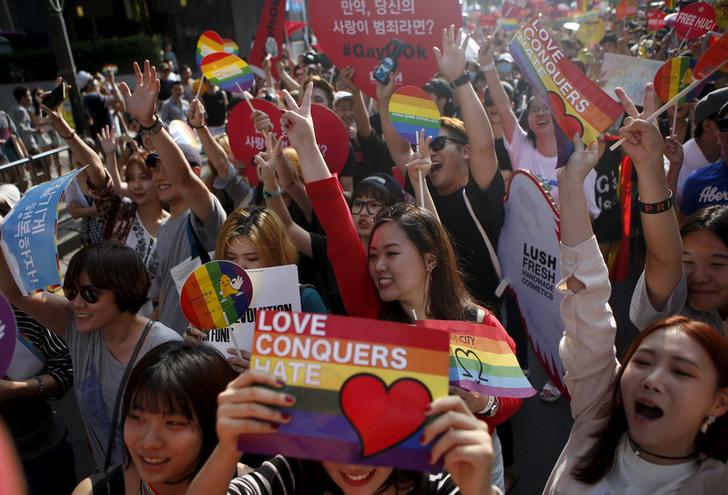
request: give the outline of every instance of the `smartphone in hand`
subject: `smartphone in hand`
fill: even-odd
[[[398,59],[403,52],[406,46],[400,39],[392,38],[388,44],[388,55],[382,58],[374,71],[373,76],[375,80],[385,85],[389,83],[390,74],[395,71],[398,65]]]
[[[42,97],[42,103],[50,109],[54,110],[58,107],[65,101],[66,97],[66,83],[62,81],[54,90]]]

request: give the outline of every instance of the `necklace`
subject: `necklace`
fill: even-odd
[[[157,494],[145,481],[141,480],[140,481],[139,494],[142,495],[157,495]]]
[[[629,437],[630,444],[634,447],[633,451],[637,457],[641,457],[641,454],[646,454],[653,457],[660,459],[672,461],[683,461],[695,457],[699,452],[695,451],[688,455],[684,456],[675,457],[669,456],[665,456],[653,453],[643,448],[637,444],[634,440]]]

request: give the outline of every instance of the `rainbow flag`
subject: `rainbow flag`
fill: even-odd
[[[519,24],[519,20],[515,18],[499,18],[497,22],[501,29],[508,31],[514,30],[518,28]]]
[[[278,454],[298,458],[428,471],[438,468],[427,463],[430,447],[419,445],[419,439],[427,419],[425,411],[431,400],[448,395],[448,335],[442,331],[383,321],[327,315],[299,313],[260,311],[257,318],[250,368],[266,372],[287,382],[282,391],[295,397],[295,403],[286,410],[292,418],[289,423],[281,425],[277,433],[242,435],[237,443],[240,451],[264,454]]]
[[[418,326],[448,331],[450,340],[450,356],[449,381],[451,385],[482,394],[502,397],[523,398],[533,396],[536,392],[522,371],[510,343],[512,342],[506,331],[494,316],[483,323],[473,323],[460,321],[422,320],[417,322]]]
[[[655,93],[664,103],[675,97],[681,91],[694,82],[694,71],[697,61],[690,57],[676,57],[665,62],[658,70],[655,75],[653,82]],[[701,84],[677,102],[682,104],[698,96],[702,90],[702,84]]]
[[[218,52],[206,56],[202,62],[201,68],[205,78],[213,84],[218,85],[223,89],[235,93],[242,93],[250,88],[255,81],[255,76],[247,63],[235,55],[222,52]]]
[[[218,52],[224,52],[224,43],[219,34],[212,30],[209,30],[202,33],[198,40],[196,47],[196,61],[198,66],[201,66],[202,61],[207,55]]]
[[[224,52],[232,54],[239,56],[239,46],[234,40],[226,38],[223,40]]]
[[[557,43],[536,19],[516,32],[509,46],[509,50],[520,69],[539,97],[551,110],[554,119],[558,149],[558,166],[564,165],[573,150],[572,138],[574,134],[580,134],[584,143],[588,144],[596,140],[599,134],[609,128],[616,119],[622,116],[624,111],[621,105],[616,102],[582,72],[565,55]]]
[[[251,280],[242,268],[234,263],[227,261],[211,261],[199,267],[192,272],[185,281],[180,296],[180,306],[187,321],[197,328],[204,329],[224,328],[236,322],[248,308],[252,299],[253,291]]]
[[[440,127],[440,115],[436,105],[425,91],[415,86],[407,85],[399,88],[391,98],[389,105],[389,112],[394,127],[401,136],[411,144],[417,144],[416,135],[421,129],[425,129],[425,136],[437,137]]]

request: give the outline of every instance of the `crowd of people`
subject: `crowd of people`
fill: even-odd
[[[434,51],[438,71],[424,87],[442,114],[439,133],[412,146],[397,132],[388,108],[396,88],[394,74],[370,99],[360,87],[368,76],[307,59],[266,61],[251,93],[280,107],[287,148],[268,114],[256,109],[251,116],[255,129],[265,136],[266,148],[247,164],[232,156],[231,141],[245,138],[225,132],[229,113],[244,97],[192,78],[192,70],[170,56],[157,68],[148,61],[134,65],[135,85],[117,84],[111,72],[100,78],[82,70],[75,79],[90,120],[91,136],[80,136],[57,109],[42,104],[43,91],[19,87],[13,92],[18,104],[0,115],[0,156],[7,160],[66,143],[74,166],[87,166],[65,193],[70,214],[84,219],[84,247],[71,258],[61,293],[22,294],[4,258],[0,262],[0,290],[14,306],[20,332],[44,356],[42,369],[26,380],[0,379],[0,410],[22,464],[29,493],[128,494],[438,493],[505,494],[518,477],[510,418],[520,410],[522,399],[482,395],[450,385],[450,395],[431,402],[421,444],[431,446],[431,462],[443,461],[445,470],[437,474],[273,456],[270,460],[237,450],[240,433],[276,434],[278,426],[296,419],[287,410],[297,399],[281,390],[285,383],[250,367],[250,353],[230,349],[225,356],[204,343],[206,334],[185,321],[179,300],[182,284],[195,267],[212,259],[231,260],[246,270],[297,264],[302,310],[409,323],[424,319],[482,322],[484,331],[503,322],[522,369],[529,374],[528,342],[513,294],[501,294],[497,246],[505,218],[504,198],[514,170],[529,170],[560,210],[561,279],[563,335],[560,347],[573,420],[570,436],[545,485],[544,494],[724,494],[728,488],[728,91],[725,77],[707,83],[700,94],[653,123],[649,117],[660,104],[650,81],[645,81],[644,102],[633,102],[621,88],[615,92],[626,113],[612,128],[586,147],[576,135],[567,165],[558,168],[556,125],[549,106],[535,94],[507,50],[508,32],[479,33],[479,64],[465,61],[469,35],[450,26]],[[566,54],[598,81],[601,55],[611,52],[665,59],[679,54],[698,58],[708,45],[703,39],[683,47],[670,30],[648,45],[646,32],[615,27],[597,46],[582,49],[576,37],[554,32]],[[625,230],[631,231],[632,270],[640,274],[628,314],[638,332],[620,360],[615,349],[616,321],[610,306],[610,266]],[[48,403],[73,388],[97,472],[77,483],[68,433]],[[348,132],[348,159],[341,173],[331,174],[318,145],[310,111],[315,102],[337,113]],[[3,170],[0,213],[5,216],[20,199],[24,178]],[[203,152],[167,130],[177,120],[192,128]],[[549,381],[538,394],[546,402],[558,401],[562,392]],[[624,201],[623,173],[630,174],[632,201]],[[626,139],[619,149],[607,148],[616,138]],[[635,210],[626,227],[623,208]]]

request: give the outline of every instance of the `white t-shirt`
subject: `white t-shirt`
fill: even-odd
[[[693,460],[679,464],[669,465],[659,465],[648,462],[636,455],[624,435],[617,448],[614,466],[606,477],[595,485],[588,495],[677,495],[683,483],[698,472],[700,465],[697,457]]]
[[[549,193],[558,207],[559,203],[559,192],[557,176],[557,157],[547,157],[541,154],[528,139],[526,131],[516,124],[511,142],[504,138],[504,144],[508,152],[514,170],[527,170],[534,174],[540,181],[544,189]],[[593,169],[587,176],[584,182],[584,189],[591,218],[595,219],[599,216],[600,210],[596,203],[595,192],[596,173]]]

